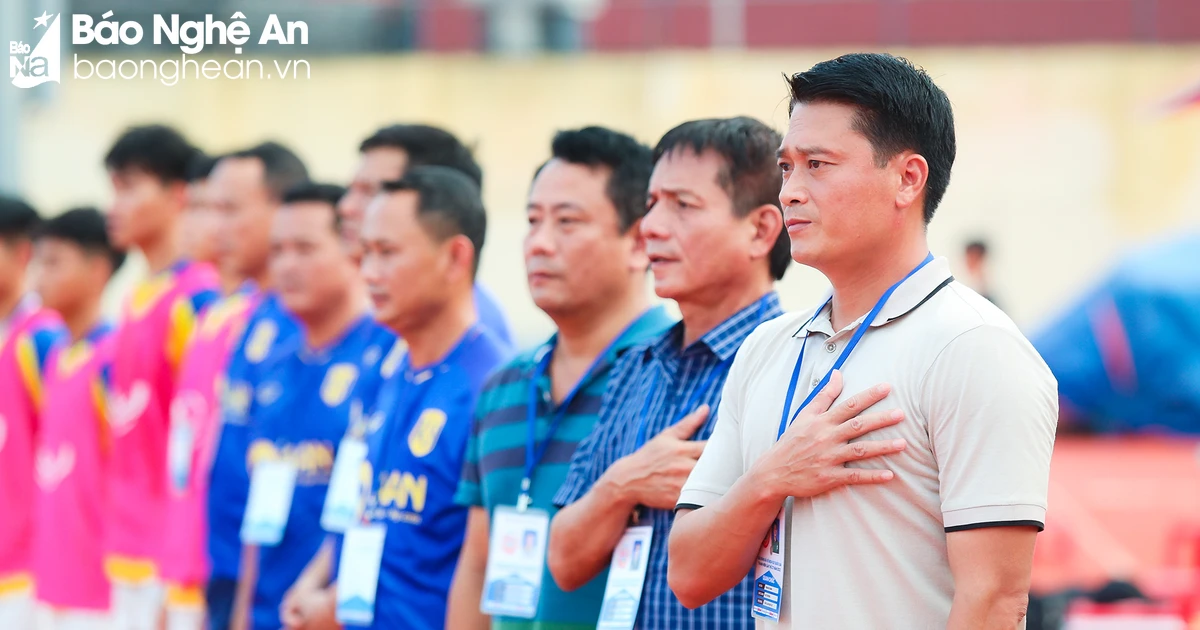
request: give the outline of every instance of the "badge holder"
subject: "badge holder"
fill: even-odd
[[[342,440],[337,453],[320,520],[322,528],[333,533],[344,533],[354,524],[359,521],[361,502],[360,484],[361,480],[360,470],[367,457],[368,448],[362,440],[348,437]]]
[[[751,613],[754,618],[777,622],[780,620],[786,551],[787,507],[786,502],[769,527],[761,546],[755,563],[753,595]]]
[[[632,630],[636,621],[647,569],[653,535],[653,527],[647,525],[628,527],[614,551],[607,581],[597,630]]]
[[[353,525],[345,533],[338,567],[337,598],[335,618],[341,624],[371,625],[374,619],[375,605],[387,530],[386,524]]]
[[[496,507],[493,515],[485,580],[480,607],[481,612],[490,615],[529,619],[536,616],[545,568],[545,563],[550,517],[545,510],[528,508],[528,495],[523,492],[516,508],[505,506]]]
[[[293,463],[281,461],[269,461],[256,464],[252,473],[246,510],[241,531],[242,543],[265,546],[275,546],[282,540],[290,511],[297,475],[297,468]]]

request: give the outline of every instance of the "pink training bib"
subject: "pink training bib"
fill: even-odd
[[[181,367],[178,387],[170,409],[172,449],[186,449],[186,458],[168,462],[165,471],[168,489],[165,522],[170,538],[163,547],[159,560],[162,577],[173,587],[186,590],[200,586],[208,579],[207,534],[207,498],[209,471],[215,447],[218,422],[220,381],[232,349],[257,301],[256,297],[241,290],[212,306],[202,319],[189,344]]]
[[[131,295],[115,338],[109,410],[112,450],[108,479],[110,506],[105,534],[106,566],[110,579],[123,583],[138,583],[156,575],[155,561],[165,534],[163,511],[166,497],[165,468],[169,411],[185,346],[204,306],[216,296],[217,274],[209,265],[183,262],[144,281]]]
[[[35,300],[27,300],[11,317],[0,334],[0,516],[0,570],[0,585],[27,585],[30,558],[34,489],[34,452],[40,406],[44,398],[41,370],[44,354],[41,348],[49,348],[60,340],[64,330],[57,315],[38,306]]]
[[[86,337],[65,348],[57,348],[50,356],[45,373],[45,399],[35,465],[36,496],[32,553],[37,600],[53,607],[102,611],[109,609],[111,588],[103,570],[103,538],[99,527],[107,507],[104,478],[110,446],[104,373],[112,351],[112,333],[107,326],[99,326]]]

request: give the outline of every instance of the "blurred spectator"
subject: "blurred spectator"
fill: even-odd
[[[989,301],[999,306],[992,291],[988,270],[988,255],[989,251],[988,244],[983,239],[976,239],[967,243],[964,252],[966,270],[966,277],[963,282]]]

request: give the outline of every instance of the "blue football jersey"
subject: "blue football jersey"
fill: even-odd
[[[207,511],[209,524],[208,549],[212,578],[235,579],[239,573],[241,548],[240,533],[249,487],[249,478],[246,466],[249,437],[249,423],[254,407],[254,393],[262,376],[263,368],[271,356],[297,338],[298,326],[274,294],[266,294],[248,319],[241,338],[235,345],[226,368],[221,396],[221,426],[210,475]]]
[[[488,374],[508,359],[507,345],[481,325],[470,330],[450,353],[438,364],[414,371],[403,355],[394,370],[384,365],[384,381],[370,415],[380,420],[367,423],[368,460],[364,477],[370,479],[370,491],[366,495],[364,519],[386,525],[387,530],[372,628],[404,628],[414,630],[440,630],[444,629],[446,600],[465,532],[467,508],[455,504],[453,499],[459,480],[465,448],[470,433],[475,403]]]
[[[378,365],[395,341],[396,336],[364,315],[349,328],[339,340],[320,350],[307,349],[299,334],[288,347],[271,359],[256,391],[247,463],[250,470],[263,461],[281,460],[291,462],[297,469],[296,483],[287,524],[279,544],[260,548],[252,618],[255,629],[278,630],[281,626],[278,610],[285,594],[318,550],[325,537],[320,518],[339,443],[346,432],[356,388],[379,373]]]

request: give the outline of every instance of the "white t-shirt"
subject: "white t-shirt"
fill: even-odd
[[[906,439],[909,447],[900,454],[851,465],[892,470],[897,476],[884,485],[844,487],[813,498],[789,500],[784,597],[780,624],[759,621],[759,626],[813,630],[944,630],[955,591],[947,554],[946,532],[1004,525],[1044,526],[1050,462],[1058,415],[1057,383],[1044,362],[1008,317],[981,296],[953,280],[944,257],[927,264],[896,290],[842,368],[844,387],[839,402],[881,382],[893,386],[890,395],[871,410],[903,409],[905,421],[861,439]],[[813,312],[785,315],[760,326],[741,347],[726,383],[717,426],[681,495],[679,507],[701,508],[722,496],[776,440],[785,394],[803,343],[807,345],[791,412],[832,366],[860,322],[834,333],[828,305],[805,327]]]

